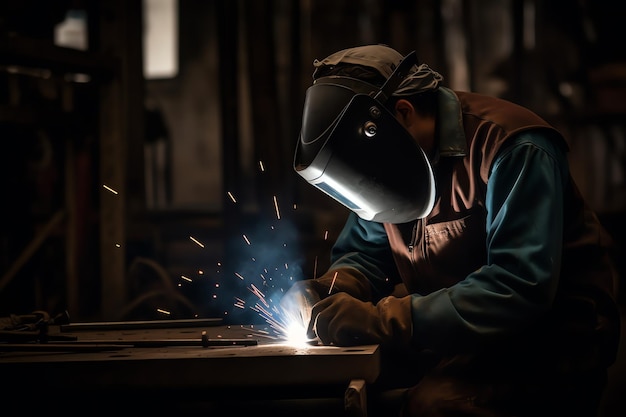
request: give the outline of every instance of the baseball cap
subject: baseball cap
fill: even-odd
[[[315,70],[313,75],[314,79],[318,68],[329,65],[336,65],[340,63],[354,64],[374,68],[386,78],[389,78],[399,63],[402,61],[403,57],[398,51],[384,44],[375,44],[355,47],[341,50],[330,55],[321,61],[316,59],[313,63]]]

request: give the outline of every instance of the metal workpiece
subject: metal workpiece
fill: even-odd
[[[64,384],[78,389],[90,386],[105,388],[120,384],[148,388],[180,387],[180,388],[266,385],[319,384],[345,384],[354,379],[362,379],[369,383],[375,381],[379,372],[379,347],[375,345],[351,347],[321,346],[292,346],[282,341],[263,337],[265,332],[262,326],[217,326],[209,328],[143,329],[63,332],[66,337],[75,336],[77,340],[45,343],[0,344],[0,372],[14,374],[16,379],[25,378],[24,383],[35,372],[40,375],[38,383],[52,387]]]

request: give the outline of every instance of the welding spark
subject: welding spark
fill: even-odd
[[[257,329],[251,329],[252,334],[249,335],[249,337],[253,337],[254,336],[259,337],[263,337],[274,341],[280,339],[276,336],[272,335],[268,332],[263,330]]]
[[[236,303],[235,301],[234,306],[239,308],[241,309],[245,309],[245,302],[243,299],[236,297],[235,296]]]
[[[247,244],[249,245],[251,244],[249,240],[245,234],[242,235]]]
[[[261,298],[265,298],[265,295],[253,284],[251,284],[252,291],[258,296]]]
[[[230,198],[233,202],[234,203],[236,203],[237,202],[235,198],[231,192],[229,190],[227,193]]]
[[[112,192],[112,193],[117,195],[118,193],[117,191],[111,188],[106,185],[103,184],[103,188],[107,189],[108,191]]]
[[[194,237],[190,236],[190,239],[198,245],[203,248],[204,248],[204,244],[203,244],[196,239]]]
[[[193,280],[183,275],[181,275],[181,278],[189,282],[193,282],[191,281]]]
[[[265,299],[265,295],[253,284],[251,284],[251,286],[247,288],[258,297],[261,302],[267,307],[269,307],[269,305]]]
[[[234,274],[239,278],[242,280],[244,280],[244,277],[240,274],[236,272]]]
[[[265,170],[264,166],[262,161],[259,161],[259,166],[261,171],[264,172]]]
[[[332,290],[335,283],[336,278],[338,274],[338,271],[335,271],[335,273],[333,277],[333,279],[331,283],[331,285],[329,289],[328,294],[330,295]]]
[[[255,293],[264,306],[257,303],[250,309],[258,313],[260,317],[264,319],[271,329],[274,335],[266,337],[279,341],[282,341],[292,346],[301,347],[310,347],[312,340],[307,337],[307,330],[306,325],[300,315],[295,315],[274,304],[270,307],[266,301],[262,292],[252,285],[249,289]]]
[[[273,196],[273,199],[276,213],[278,221],[279,219],[280,221],[280,214],[279,210],[276,196]]]
[[[170,312],[159,308],[160,309],[157,309],[158,312],[169,315],[171,314]]]

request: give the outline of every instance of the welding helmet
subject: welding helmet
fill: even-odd
[[[379,87],[358,79],[340,76],[327,76],[318,78],[306,91],[301,131],[296,147],[294,161],[294,170],[309,183],[354,212],[363,219],[376,222],[405,223],[427,216],[433,208],[435,191],[433,172],[429,161],[421,147],[386,107],[385,103],[414,67],[416,61],[415,52],[403,57],[393,49],[379,45],[343,50],[316,64],[343,62],[363,65],[369,63],[387,77],[387,81]],[[392,53],[400,57],[381,61],[379,56]]]

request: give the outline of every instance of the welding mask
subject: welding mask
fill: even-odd
[[[312,185],[354,212],[363,219],[376,222],[405,223],[427,216],[433,208],[435,190],[433,172],[427,157],[420,146],[384,104],[416,61],[415,51],[404,58],[381,88],[357,79],[339,76],[320,77],[306,91],[301,132],[296,147],[294,162],[294,170]]]

